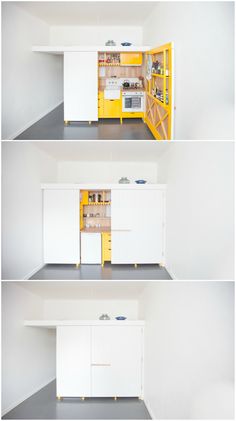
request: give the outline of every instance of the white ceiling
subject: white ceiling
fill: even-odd
[[[97,281],[93,282],[87,281],[36,281],[30,282],[24,281],[22,282],[17,282],[17,285],[22,287],[44,299],[60,300],[97,299],[105,300],[108,299],[130,299],[137,300],[148,284],[148,282],[124,281]]]
[[[157,4],[157,2],[135,1],[122,1],[118,2],[108,1],[109,2],[75,1],[50,2],[46,1],[26,1],[22,2],[13,2],[28,11],[31,14],[41,19],[50,25],[74,25],[89,26],[98,25],[111,26],[115,25],[120,26],[142,26]]]
[[[133,162],[157,162],[160,157],[171,145],[169,142],[129,142],[123,141],[113,142],[105,141],[101,142],[71,141],[44,141],[42,142],[33,142],[37,147],[45,152],[58,161],[115,161],[126,162],[124,161]]]

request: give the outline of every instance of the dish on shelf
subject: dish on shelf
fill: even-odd
[[[124,42],[120,44],[123,46],[130,46],[133,44],[129,42]]]
[[[141,180],[135,180],[135,183],[140,184],[145,184],[148,182],[145,180],[139,179]]]
[[[123,316],[118,316],[117,315],[116,320],[126,320],[127,318]]]

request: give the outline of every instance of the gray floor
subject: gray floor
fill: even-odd
[[[64,140],[97,140],[101,139],[114,140],[153,140],[154,138],[147,126],[143,123],[142,119],[124,119],[122,125],[120,124],[119,119],[100,119],[99,122],[94,122],[90,125],[86,122],[73,122],[66,126],[64,124],[64,116],[63,103],[30,127],[15,139],[28,140]]]
[[[110,398],[90,398],[82,401],[78,398],[67,398],[60,401],[56,401],[56,383],[52,382],[19,405],[4,416],[3,419],[86,419],[151,419],[144,402],[136,398],[120,398],[116,401]]]
[[[106,263],[104,267],[100,265],[81,265],[76,269],[75,265],[51,264],[46,265],[30,278],[32,280],[102,280],[168,280],[171,278],[166,269],[157,265],[140,265],[136,268],[132,265],[111,265],[110,263]]]

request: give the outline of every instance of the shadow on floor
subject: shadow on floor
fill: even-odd
[[[30,278],[30,280],[170,280],[171,278],[166,269],[157,265],[140,265],[136,268],[132,265],[113,265],[107,262],[103,268],[101,265],[87,265],[83,264],[77,269],[75,265],[53,264],[47,264]]]
[[[136,398],[118,398],[116,402],[111,398],[89,398],[84,401],[78,398],[66,398],[60,401],[56,400],[56,381],[53,381],[2,417],[2,419],[25,419],[29,420],[40,419],[66,419],[70,420],[75,419],[79,420],[80,419],[104,419],[151,419],[144,402]]]
[[[121,126],[119,119],[100,119],[99,122],[94,122],[90,125],[86,122],[73,122],[66,126],[64,124],[64,109],[63,104],[61,104],[18,136],[15,140],[95,140],[154,140],[154,138],[147,126],[143,123],[142,119],[124,119]]]

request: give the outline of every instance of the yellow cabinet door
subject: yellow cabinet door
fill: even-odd
[[[108,117],[113,118],[120,118],[121,114],[121,101],[120,99],[116,100],[104,99],[103,106],[103,114],[104,118]]]
[[[142,65],[142,53],[120,53],[120,65],[130,65],[137,66]]]

